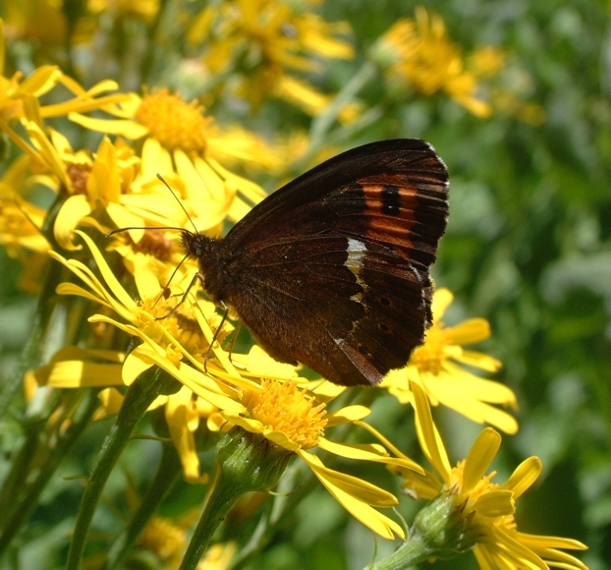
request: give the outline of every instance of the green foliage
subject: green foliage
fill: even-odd
[[[521,531],[572,537],[591,547],[581,558],[593,569],[604,569],[611,558],[611,180],[611,25],[609,3],[596,0],[528,2],[511,0],[446,2],[440,0],[425,3],[441,15],[452,37],[467,50],[490,43],[506,51],[508,67],[503,80],[525,101],[543,106],[546,118],[540,126],[521,121],[510,110],[496,109],[488,119],[477,118],[442,94],[394,105],[385,100],[380,118],[352,139],[350,143],[400,136],[429,139],[446,162],[451,176],[451,200],[449,225],[434,272],[437,284],[451,289],[457,297],[453,317],[480,316],[489,320],[494,334],[484,348],[504,363],[499,378],[518,394],[520,430],[516,436],[505,436],[497,470],[508,474],[526,456],[539,455],[545,466],[538,488],[520,501],[518,518]],[[326,493],[319,489],[298,507],[261,553],[246,561],[243,568],[298,569],[328,569],[363,568],[373,552],[362,544],[372,539]],[[7,555],[0,563],[0,569],[27,568],[50,570],[61,567],[81,492],[79,482],[66,480],[69,475],[89,473],[103,437],[101,427],[93,424],[47,486],[19,542],[27,546],[18,562]],[[32,297],[17,290],[21,267],[0,250],[0,378],[8,378],[22,346],[33,309]],[[398,17],[413,16],[413,3],[383,1],[341,0],[324,4],[320,10],[328,20],[346,20],[351,24],[359,57]],[[260,132],[282,132],[284,126],[307,125],[310,119],[284,103],[273,103],[251,117],[239,107],[233,118]],[[129,510],[124,501],[125,481],[119,474],[106,489],[106,508],[96,515],[97,528],[113,534]],[[140,469],[142,461],[157,459],[150,442],[133,441],[122,467],[142,495],[153,469]],[[15,411],[2,418],[0,482],[28,420]],[[453,412],[437,411],[453,459],[460,458],[474,437]],[[202,489],[179,481],[162,507],[164,514],[181,514],[202,503]],[[328,91],[336,91],[356,68],[352,62],[332,62],[326,77]],[[157,70],[168,66],[157,49],[150,74],[141,78],[154,86],[186,80],[156,76]],[[390,440],[400,442],[406,426],[402,418],[378,418]],[[435,564],[438,569],[477,568],[472,556]],[[380,89],[370,85],[361,95],[372,108],[379,103]],[[27,60],[22,42],[8,51],[16,61]],[[236,110],[219,105],[211,109],[220,121]],[[118,77],[126,90],[137,87],[122,70]],[[132,35],[131,46],[143,31],[126,26],[123,32]],[[451,438],[458,425],[467,442]],[[386,552],[389,544],[380,544],[380,552]],[[13,410],[23,410],[23,404],[16,403]]]

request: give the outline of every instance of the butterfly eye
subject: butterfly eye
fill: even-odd
[[[391,327],[384,323],[380,323],[378,326],[379,330],[380,330],[385,333],[390,333],[391,331]]]
[[[358,351],[365,356],[368,356],[370,353],[369,349],[364,345],[360,344],[358,346]]]

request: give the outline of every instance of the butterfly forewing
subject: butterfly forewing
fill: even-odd
[[[378,383],[389,370],[405,365],[414,347],[421,343],[430,321],[431,286],[428,269],[435,259],[438,241],[445,229],[448,206],[447,198],[448,180],[447,170],[432,148],[424,141],[407,139],[375,143],[346,152],[306,173],[259,204],[220,241],[213,260],[199,259],[206,283],[212,271],[222,286],[217,297],[233,306],[259,342],[274,358],[286,362],[302,362],[332,381],[344,385],[370,385]]]

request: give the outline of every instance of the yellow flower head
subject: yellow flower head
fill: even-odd
[[[212,119],[203,117],[203,107],[194,101],[189,104],[181,100],[178,94],[170,94],[168,89],[160,89],[145,94],[142,99],[135,113],[134,119],[148,130],[149,136],[155,138],[169,151],[180,149],[189,156],[203,154],[206,149],[207,132]]]
[[[417,384],[413,387],[416,415],[416,425],[419,442],[425,455],[436,471],[428,471],[423,475],[410,471],[399,470],[405,479],[403,486],[407,492],[417,498],[433,499],[444,496],[453,503],[453,516],[459,518],[462,531],[475,546],[474,552],[482,570],[493,570],[497,568],[535,568],[546,569],[550,566],[557,566],[573,570],[588,570],[584,563],[558,549],[586,549],[585,545],[575,540],[562,538],[532,535],[519,532],[515,521],[516,501],[537,479],[542,469],[541,461],[536,457],[529,457],[519,466],[505,483],[499,484],[492,482],[496,472],[486,474],[500,447],[501,437],[493,428],[487,428],[482,431],[465,459],[452,468],[442,441],[432,418],[428,400],[423,390]]]
[[[266,196],[265,191],[256,184],[228,170],[221,163],[257,165],[273,168],[277,166],[279,158],[262,139],[238,127],[221,128],[213,123],[212,118],[203,116],[204,108],[195,103],[187,104],[176,94],[172,95],[166,89],[140,96],[132,93],[119,105],[109,105],[104,109],[117,119],[92,118],[78,113],[71,113],[68,118],[87,129],[125,137],[134,140],[143,139],[141,170],[129,187],[132,194],[145,194],[161,186],[156,176],[160,173],[184,200],[184,205],[200,231],[218,228],[227,216],[234,221],[241,219],[252,207]],[[172,224],[159,221],[156,225],[184,225],[184,220]],[[141,225],[132,223],[117,223],[118,227]],[[141,211],[151,209],[143,204],[137,204]],[[164,198],[171,197],[168,191],[163,189]],[[163,219],[162,210],[153,210]],[[172,212],[177,211],[175,205],[169,207]]]
[[[487,422],[509,433],[515,433],[518,427],[514,417],[490,404],[499,404],[516,408],[516,397],[509,388],[497,382],[481,378],[468,371],[465,366],[489,372],[496,372],[502,366],[499,361],[485,354],[465,349],[463,345],[481,341],[490,336],[490,328],[486,319],[472,318],[453,326],[446,326],[442,319],[447,308],[453,300],[453,294],[445,288],[435,291],[432,305],[433,323],[427,332],[423,345],[415,349],[406,368],[390,372],[381,384],[403,403],[414,402],[411,387],[415,382],[425,390],[433,405],[443,404],[479,423]]]
[[[212,348],[207,366],[205,360],[214,332],[220,323],[220,316],[216,314],[212,304],[188,295],[178,310],[176,305],[183,296],[182,292],[168,295],[166,290],[161,287],[154,276],[144,277],[137,281],[141,302],[135,302],[116,278],[99,250],[87,235],[77,230],[89,249],[102,276],[103,282],[85,265],[75,260],[68,260],[53,251],[49,254],[69,269],[87,285],[89,291],[69,283],[60,284],[58,294],[82,296],[98,303],[106,309],[104,313],[91,316],[88,320],[93,323],[105,323],[121,330],[143,342],[129,354],[121,368],[122,383],[129,385],[144,371],[156,364],[202,398],[219,408],[239,412],[245,408],[240,404],[236,386],[257,390],[257,385],[241,376],[224,351],[216,345]],[[115,312],[121,320],[116,320],[108,315]],[[224,378],[231,379],[232,386],[224,382]],[[221,330],[220,338],[227,334]]]
[[[160,1],[156,0],[88,0],[87,5],[87,10],[93,14],[109,13],[116,18],[124,18],[130,16],[144,19],[146,21],[152,21],[158,12]]]
[[[356,518],[379,535],[392,540],[395,535],[404,536],[402,528],[372,507],[390,507],[397,504],[396,498],[386,491],[362,479],[327,468],[315,453],[309,453],[305,450],[317,448],[350,459],[400,465],[404,469],[421,471],[420,467],[405,457],[399,458],[391,457],[385,446],[378,444],[350,444],[333,442],[324,436],[325,429],[348,423],[359,425],[377,436],[377,432],[360,421],[371,412],[363,406],[349,406],[333,412],[328,411],[327,404],[345,389],[326,382],[300,386],[293,382],[281,382],[277,380],[262,380],[263,391],[245,391],[241,401],[246,409],[244,413],[220,412],[226,421],[249,432],[262,435],[275,446],[282,448],[299,456],[336,500]],[[379,440],[385,443],[384,437],[379,436]]]
[[[282,432],[301,449],[309,449],[316,446],[327,422],[325,405],[321,403],[317,404],[315,400],[307,394],[306,390],[300,389],[294,381],[282,383],[263,379],[262,383],[263,391],[245,391],[242,400],[252,419],[261,423],[268,432]]]
[[[418,91],[427,97],[442,90],[474,114],[481,117],[489,116],[491,112],[489,103],[482,98],[480,77],[492,71],[490,64],[483,70],[479,68],[475,70],[468,69],[460,46],[451,40],[447,33],[444,22],[439,16],[429,13],[424,7],[417,7],[415,19],[403,19],[398,21],[379,41],[372,51],[373,58],[381,65],[392,80],[403,80],[408,82]]]
[[[204,64],[215,76],[221,76],[224,72],[239,95],[249,100],[254,109],[258,109],[268,96],[280,98],[297,106],[310,115],[320,115],[330,102],[330,97],[319,92],[304,80],[296,77],[293,73],[322,71],[324,67],[320,60],[335,58],[350,59],[355,54],[352,46],[340,37],[349,33],[350,27],[344,22],[328,23],[319,16],[310,12],[298,13],[290,3],[277,0],[232,0],[219,6],[213,5],[207,7],[195,18],[188,35],[189,41],[194,44],[205,42],[206,46],[203,58]],[[348,121],[355,115],[356,107],[352,106],[341,110],[340,119]]]
[[[137,547],[153,552],[160,562],[170,568],[174,568],[178,567],[182,559],[187,542],[187,538],[185,530],[168,519],[157,516],[153,516],[138,538]]]
[[[31,184],[28,175],[29,157],[22,156],[14,161],[0,177],[0,243],[5,247],[10,256],[23,258],[25,250],[41,253],[46,252],[50,247],[48,242],[42,234],[42,227],[46,214],[44,210],[22,198],[21,193]]]

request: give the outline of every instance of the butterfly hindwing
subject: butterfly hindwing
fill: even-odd
[[[369,144],[342,154],[306,173],[259,204],[220,241],[213,259],[200,259],[200,266],[211,295],[233,306],[261,345],[277,360],[294,363],[302,362],[335,383],[346,385],[374,385],[390,370],[405,365],[414,347],[421,343],[431,318],[431,285],[428,270],[435,259],[438,241],[446,228],[448,172],[431,147],[423,141],[406,139]]]

